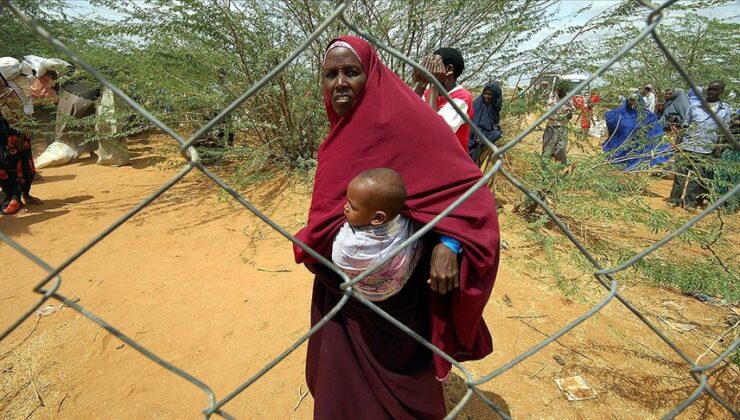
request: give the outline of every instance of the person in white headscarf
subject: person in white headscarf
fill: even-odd
[[[645,103],[645,109],[649,110],[650,112],[655,113],[656,106],[657,102],[657,97],[654,91],[654,88],[652,84],[647,84],[643,89],[642,96],[643,94],[643,99]]]

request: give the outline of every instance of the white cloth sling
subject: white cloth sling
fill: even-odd
[[[332,261],[351,278],[357,277],[369,266],[391,252],[412,235],[416,230],[412,222],[407,218],[399,215],[391,221],[380,226],[351,227],[346,221],[334,239],[332,250]],[[400,291],[409,279],[419,259],[422,249],[421,241],[417,241],[405,248],[391,259],[355,285],[354,289],[371,301],[379,301],[386,300]]]

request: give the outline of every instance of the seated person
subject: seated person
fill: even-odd
[[[391,252],[412,235],[416,230],[411,220],[399,214],[405,204],[406,196],[406,189],[402,178],[395,170],[384,168],[376,168],[363,172],[351,180],[347,188],[347,199],[344,209],[344,213],[347,220],[335,237],[332,248],[332,261],[351,278],[357,277],[369,266]],[[417,241],[405,248],[391,259],[355,285],[354,289],[370,301],[381,301],[389,298],[400,291],[408,280],[419,259],[422,250],[421,242]]]

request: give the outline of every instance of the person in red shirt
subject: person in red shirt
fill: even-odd
[[[596,112],[596,107],[600,101],[600,97],[598,91],[594,89],[595,90],[592,90],[590,95],[591,109],[593,119],[595,122],[598,118]]]
[[[14,214],[23,209],[25,205],[41,204],[44,202],[30,194],[31,186],[34,180],[35,170],[30,140],[27,134],[16,130],[12,125],[19,123],[24,114],[22,101],[18,94],[0,73],[0,189],[4,193],[0,205],[0,214],[5,215]]]
[[[573,97],[573,102],[576,108],[580,110],[581,130],[581,134],[586,137],[591,127],[591,123],[593,120],[593,104],[591,98],[586,98],[585,95],[577,95]]]
[[[430,56],[425,57],[422,63],[443,85],[457,106],[473,120],[472,95],[469,91],[456,83],[464,68],[464,60],[460,51],[454,48],[439,48]],[[441,116],[456,135],[463,149],[467,152],[469,129],[463,118],[451,105],[444,96],[440,95],[435,86],[430,84],[428,80],[419,71],[414,71],[413,78],[416,93],[421,96],[427,104]]]

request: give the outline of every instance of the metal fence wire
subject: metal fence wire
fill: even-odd
[[[493,145],[455,104],[439,82],[419,64],[364,30],[345,16],[345,11],[353,5],[351,0],[340,1],[331,13],[301,45],[260,80],[186,140],[110,82],[98,71],[43,28],[36,24],[21,10],[9,0],[0,0],[0,9],[5,8],[106,86],[142,116],[171,137],[179,144],[185,164],[175,176],[97,235],[56,267],[51,266],[0,231],[0,239],[48,273],[33,289],[41,298],[0,334],[0,341],[7,337],[49,299],[55,299],[74,309],[154,362],[198,387],[207,395],[208,403],[202,414],[207,418],[215,414],[228,418],[232,418],[222,407],[257,381],[327,323],[351,298],[357,300],[454,365],[465,377],[466,393],[446,417],[455,418],[475,394],[504,419],[511,418],[504,410],[484,395],[479,386],[494,379],[558,339],[598,312],[615,299],[647,326],[685,362],[697,385],[690,395],[663,418],[673,418],[706,393],[738,419],[740,414],[712,388],[708,380],[716,367],[739,348],[739,338],[714,360],[704,365],[698,365],[619,292],[618,284],[613,275],[626,269],[686,231],[717,209],[740,190],[740,183],[685,224],[621,264],[611,268],[604,268],[538,195],[525,187],[522,182],[502,167],[502,156],[518,144],[557,109],[549,110],[512,140],[500,148]],[[239,106],[258,91],[309,47],[332,23],[340,20],[345,26],[377,47],[404,61],[427,76],[490,150],[492,166],[477,183],[440,214],[401,245],[399,249],[371,266],[361,275],[351,280],[328,260],[309,248],[268,217],[203,165],[193,144]],[[181,180],[193,169],[199,170],[261,220],[343,278],[343,296],[327,316],[260,370],[227,395],[219,399],[207,384],[157,355],[60,292],[62,283],[61,272]],[[442,219],[479,188],[484,187],[497,172],[540,206],[549,217],[595,268],[594,275],[607,292],[597,305],[524,353],[484,376],[475,379],[464,366],[354,291],[352,287],[369,273],[429,231]],[[661,39],[657,29],[663,16],[662,12],[679,0],[669,0],[659,6],[644,0],[638,0],[647,10],[646,27],[618,53],[570,91],[557,105],[561,106],[609,68],[639,43],[650,36],[692,90],[698,88]],[[737,150],[740,146],[723,122],[711,111],[725,141]],[[706,110],[710,109],[705,99],[700,99]]]

